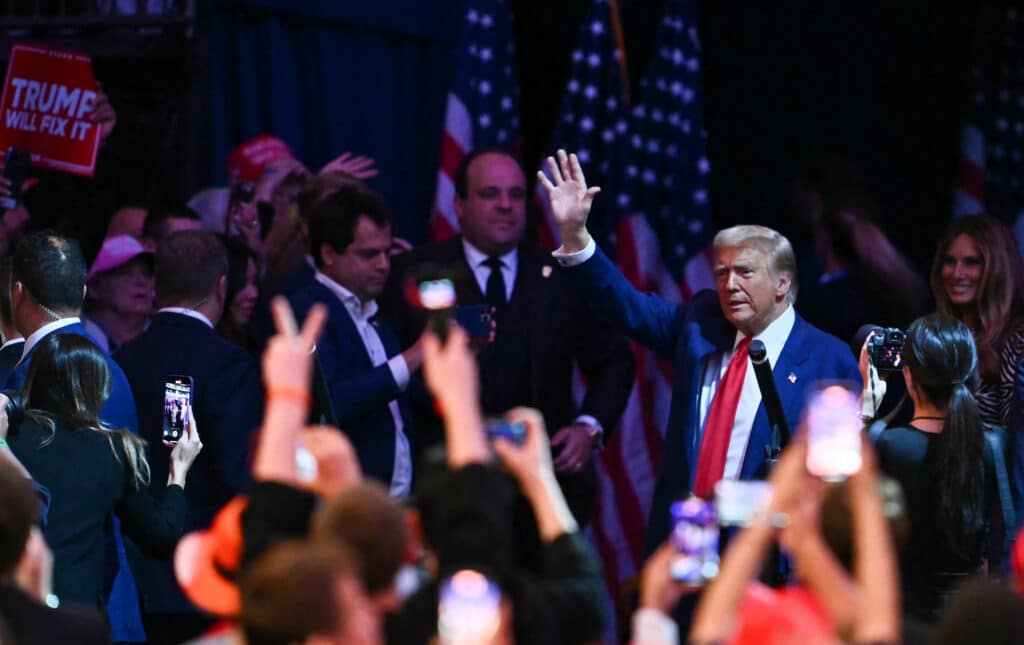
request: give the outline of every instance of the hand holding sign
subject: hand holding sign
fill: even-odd
[[[12,49],[0,107],[0,151],[15,147],[31,152],[35,165],[92,177],[94,171],[97,151],[103,130],[109,131],[113,127],[114,115],[105,96],[99,92],[93,74],[91,60],[86,56],[73,52],[26,44],[15,44]]]

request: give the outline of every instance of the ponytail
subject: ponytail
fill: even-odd
[[[984,525],[984,474],[982,421],[976,400],[965,382],[961,380],[952,384],[943,430],[937,437],[937,456],[935,473],[937,477],[936,521],[945,534],[947,545],[962,558],[973,560],[979,556],[982,545],[978,539]]]

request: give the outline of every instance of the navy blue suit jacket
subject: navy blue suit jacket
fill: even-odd
[[[352,440],[364,473],[390,486],[394,464],[396,429],[389,402],[398,398],[406,436],[414,442],[406,394],[399,388],[388,365],[374,366],[357,329],[343,303],[323,284],[315,281],[288,297],[298,320],[303,320],[315,302],[324,303],[328,309],[328,322],[317,344],[317,352],[340,428]],[[389,358],[402,353],[397,338],[387,324],[377,320],[374,325]]]
[[[193,412],[204,447],[189,471],[185,491],[188,507],[185,531],[208,527],[218,510],[235,496],[247,490],[250,479],[250,458],[251,436],[261,423],[263,395],[259,365],[246,351],[224,339],[200,320],[178,313],[158,313],[147,330],[119,350],[114,357],[130,378],[135,401],[140,411],[140,434],[147,442],[147,454],[151,470],[151,488],[156,492],[166,486],[169,463],[169,449],[162,444],[164,386],[168,375],[185,375],[193,378]],[[191,611],[191,605],[178,590],[169,561],[145,559],[142,585],[148,612],[161,613]]]
[[[24,340],[23,339],[12,343],[0,351],[0,383],[6,383],[21,357],[24,346]]]
[[[110,395],[101,408],[101,420],[110,427],[138,433],[138,422],[135,403],[129,383],[124,372],[110,356],[106,356],[107,367],[110,371],[112,388]],[[32,357],[38,345],[38,343],[7,378],[6,389],[20,389],[25,380]],[[80,323],[74,323],[52,332],[59,334],[74,334],[86,337],[95,344],[95,340],[88,333],[85,327]]]
[[[627,335],[673,361],[674,375],[673,394],[662,459],[648,522],[648,552],[665,540],[670,530],[668,508],[671,502],[685,497],[692,488],[701,441],[699,400],[706,361],[710,355],[731,349],[737,330],[724,318],[716,293],[709,291],[699,293],[686,305],[669,302],[655,295],[641,293],[630,284],[599,249],[590,260],[566,271],[580,288],[587,290],[595,306],[620,325]],[[773,369],[779,395],[789,427],[794,430],[799,423],[809,386],[820,380],[839,379],[861,383],[857,365],[848,344],[815,328],[796,315],[794,326]],[[741,479],[753,479],[759,475],[765,460],[764,446],[770,442],[770,425],[762,402],[756,414],[740,475]]]

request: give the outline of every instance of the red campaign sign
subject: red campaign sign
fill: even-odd
[[[99,143],[99,126],[91,121],[90,116],[96,106],[97,90],[90,57],[76,52],[26,44],[13,44],[0,103],[0,155],[12,146],[32,153],[33,165],[93,177]]]

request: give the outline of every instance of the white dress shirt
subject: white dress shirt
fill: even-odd
[[[749,358],[727,451],[723,479],[737,479],[740,474],[755,416],[761,403],[761,395],[752,363]],[[736,347],[746,336],[738,330],[730,351],[710,355],[706,360],[699,402],[701,433],[702,438],[712,400]],[[792,306],[787,306],[784,312],[764,330],[752,338],[765,344],[770,365],[775,366],[795,322],[795,313]]]
[[[487,282],[490,277],[492,269],[484,264],[490,257],[475,247],[463,237],[462,242],[467,262],[471,268],[481,292],[486,295],[487,291]],[[518,267],[518,249],[513,250],[499,257],[502,264],[502,271],[506,293],[506,302],[511,301]]]
[[[761,401],[761,396],[752,364],[748,359],[746,372],[727,451],[723,479],[735,479],[739,477],[756,413]],[[695,438],[698,442],[702,441],[708,413],[714,395],[736,347],[745,336],[742,332],[737,331],[732,347],[729,351],[709,356],[704,366],[699,405],[701,434]],[[775,366],[795,323],[795,312],[790,304],[783,313],[764,330],[753,338],[764,342],[770,364]],[[582,250],[567,254],[560,249],[552,253],[561,266],[569,267],[581,264],[590,259],[596,252],[596,243],[592,238]]]
[[[79,317],[64,318],[45,324],[30,335],[25,341],[22,353],[21,359],[19,359],[19,365],[25,358],[44,337],[53,332],[70,325],[81,322]]]
[[[372,364],[376,367],[387,364],[395,381],[402,391],[408,386],[410,376],[408,366],[400,353],[389,360],[380,337],[370,319],[376,314],[378,307],[375,301],[363,303],[350,291],[321,272],[316,270],[315,279],[329,289],[343,304],[359,333]],[[395,425],[396,439],[394,465],[390,491],[391,496],[403,498],[408,496],[411,488],[412,466],[410,445],[404,430],[404,425],[397,399],[392,399],[388,405]]]

